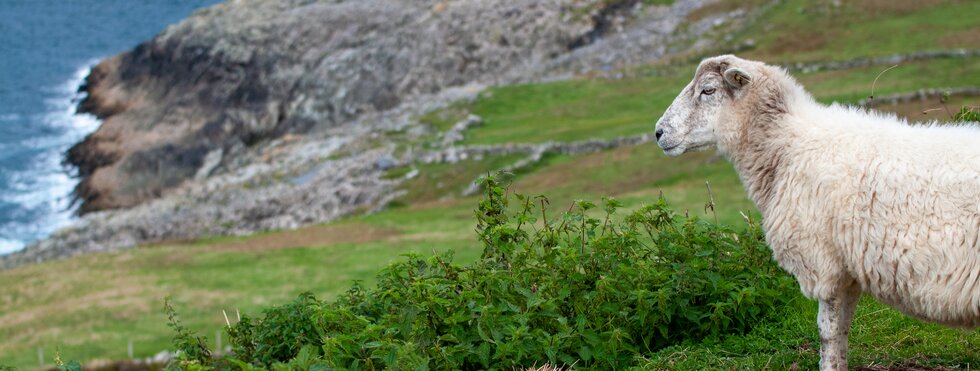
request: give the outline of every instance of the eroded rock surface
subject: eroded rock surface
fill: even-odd
[[[436,93],[447,87],[464,85],[475,81],[493,83],[522,75],[520,66],[537,65],[566,52],[571,44],[592,28],[589,20],[566,11],[562,1],[549,0],[411,1],[369,0],[345,1],[274,1],[233,1],[203,10],[135,49],[100,63],[88,80],[89,98],[79,107],[106,120],[100,129],[69,151],[69,161],[78,166],[85,179],[78,189],[83,212],[132,206],[161,195],[195,175],[215,148],[230,154],[265,139],[342,125],[366,112],[388,111],[410,96]]]

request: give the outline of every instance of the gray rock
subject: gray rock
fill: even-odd
[[[194,177],[195,180],[200,180],[204,179],[209,176],[214,169],[219,165],[223,157],[223,148],[219,148],[209,152],[204,158],[202,166],[199,168]]]
[[[396,166],[396,160],[391,157],[386,156],[380,158],[375,161],[375,168],[381,171],[385,171],[392,168]]]
[[[564,0],[465,0],[445,2],[430,0],[401,1],[379,0],[335,1],[279,0],[235,0],[202,10],[133,50],[100,63],[87,80],[88,97],[79,108],[105,119],[103,126],[69,151],[69,161],[80,167],[83,180],[76,192],[82,202],[81,212],[133,206],[166,193],[197,174],[211,150],[237,145],[247,146],[290,133],[303,133],[345,125],[367,112],[383,112],[399,106],[407,97],[435,93],[444,89],[477,82],[492,83],[511,81],[526,73],[521,66],[536,66],[566,52],[572,43],[593,28],[592,20],[569,18]]]
[[[469,114],[466,118],[455,124],[450,130],[443,134],[442,145],[445,146],[449,146],[464,139],[464,132],[469,129],[483,124],[483,119],[477,115]]]

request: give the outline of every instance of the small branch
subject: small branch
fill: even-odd
[[[607,213],[604,220],[602,229],[600,235],[600,236],[604,236],[605,231],[608,225],[610,215]]]
[[[544,228],[550,233],[551,233],[551,229],[546,215],[546,208],[547,198],[543,197],[540,197],[541,208],[542,218],[544,224]]]
[[[714,216],[714,220],[715,224],[718,224],[718,219],[715,207],[716,205],[714,200],[713,195],[709,182],[708,183],[707,179],[705,183],[709,197],[709,202],[705,204],[705,214],[710,208]]]
[[[526,201],[525,202],[524,207],[522,212],[522,216],[519,220],[518,225],[516,229],[520,231],[527,216],[530,207],[529,205],[531,201],[530,197],[529,197],[524,200]]]

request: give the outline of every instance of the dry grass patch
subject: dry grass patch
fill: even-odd
[[[154,311],[158,299],[163,297],[162,289],[148,284],[137,277],[118,276],[108,281],[102,281],[105,285],[82,295],[75,296],[68,293],[84,290],[70,275],[66,277],[50,277],[52,286],[66,287],[65,291],[58,292],[59,296],[27,310],[14,309],[0,315],[0,334],[7,333],[0,341],[0,351],[14,349],[24,343],[40,343],[45,339],[59,339],[63,329],[72,334],[70,338],[84,337],[84,331],[78,332],[69,328],[51,325],[71,318],[106,317],[116,320],[126,320],[140,317]]]
[[[248,252],[279,249],[284,248],[321,246],[345,243],[362,243],[385,240],[400,234],[398,230],[390,228],[382,228],[360,223],[344,223],[340,224],[316,225],[289,231],[275,232],[248,238],[220,242],[208,245],[206,249],[210,251],[241,251]]]
[[[767,1],[761,0],[720,0],[701,7],[689,13],[686,17],[686,22],[693,23],[715,15],[723,14],[735,11],[739,9],[744,9],[748,10],[761,5]]]
[[[923,9],[938,6],[957,4],[965,2],[965,0],[865,0],[852,2],[859,11],[869,14],[875,17],[907,15]]]
[[[809,31],[807,32],[793,32],[782,35],[777,38],[767,52],[774,54],[787,54],[820,50],[826,47],[829,39],[835,39],[827,32],[817,32]]]
[[[609,195],[614,196],[633,191],[685,170],[689,164],[701,164],[712,156],[706,152],[693,153],[666,163],[662,151],[654,144],[633,145],[574,157],[547,166],[518,180],[513,187],[516,191],[524,193],[543,193],[554,194],[556,189],[564,188],[577,193],[585,192],[597,195]]]
[[[962,48],[965,46],[980,46],[980,27],[976,27],[970,29],[949,33],[945,35],[938,40],[938,45],[944,48]]]

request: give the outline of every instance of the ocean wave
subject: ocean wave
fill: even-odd
[[[14,113],[3,113],[5,114],[0,114],[0,122],[10,122],[17,121],[21,119],[21,115]]]
[[[45,112],[30,117],[31,124],[43,125],[50,134],[23,140],[20,145],[36,152],[22,170],[8,173],[8,189],[0,194],[0,201],[16,204],[24,218],[0,225],[0,255],[21,249],[26,244],[46,236],[58,229],[66,226],[74,220],[75,208],[72,201],[71,193],[78,181],[72,176],[73,170],[65,166],[62,161],[65,151],[97,128],[102,123],[90,114],[77,114],[75,108],[79,100],[84,98],[84,93],[79,93],[78,89],[97,61],[93,60],[78,69],[67,81],[46,89]]]
[[[61,164],[61,152],[47,151],[39,155],[26,171],[14,172],[8,176],[8,190],[0,196],[0,201],[17,204],[24,208],[33,209],[43,208],[49,210],[67,210],[70,203],[70,195],[75,182],[69,175]]]
[[[79,140],[96,129],[101,123],[96,117],[90,114],[76,114],[77,103],[86,97],[86,93],[79,92],[79,88],[98,61],[97,59],[87,62],[84,67],[77,69],[71,77],[53,90],[53,95],[44,101],[50,110],[44,115],[44,123],[50,127],[67,129],[66,134]]]

